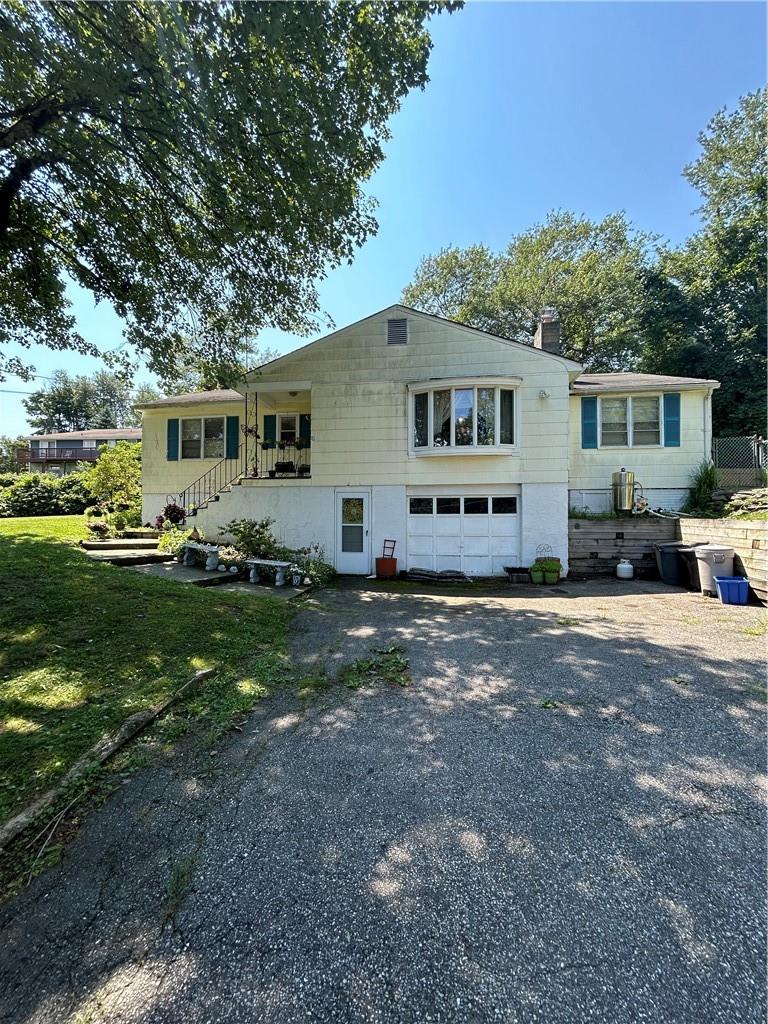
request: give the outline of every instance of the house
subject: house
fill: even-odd
[[[143,516],[148,522],[172,499],[191,511],[201,532],[216,533],[231,519],[271,517],[283,542],[296,548],[317,541],[340,573],[369,574],[386,538],[396,540],[400,567],[464,570],[469,575],[501,574],[505,565],[527,565],[545,548],[568,563],[568,507],[609,508],[612,471],[632,468],[653,504],[680,505],[693,469],[711,451],[710,400],[718,382],[632,374],[583,375],[579,364],[559,355],[559,326],[552,316],[543,317],[532,346],[519,343],[397,304],[279,358],[248,374],[238,391],[202,392],[143,403]]]
[[[29,448],[17,450],[17,461],[21,464],[29,467],[31,472],[65,474],[76,471],[80,462],[96,462],[100,447],[104,445],[112,446],[119,441],[140,442],[142,434],[141,428],[107,428],[34,435],[27,437]]]

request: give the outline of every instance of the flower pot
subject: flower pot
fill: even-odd
[[[532,583],[537,584],[542,584],[544,581],[544,575],[543,571],[531,568],[530,575]]]
[[[268,475],[271,479],[276,477],[276,470],[272,469],[268,471]]]
[[[559,572],[546,572],[543,574],[544,578],[544,582],[547,584],[554,584],[558,582],[559,578]]]
[[[375,561],[376,567],[376,575],[378,579],[392,579],[397,577],[397,559],[393,557],[377,557]]]

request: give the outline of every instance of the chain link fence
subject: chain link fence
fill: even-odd
[[[768,470],[768,441],[756,435],[752,436],[712,438],[712,459],[719,472],[722,484],[725,489],[737,489],[765,486],[766,474]]]

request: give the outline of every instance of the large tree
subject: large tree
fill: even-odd
[[[195,316],[250,334],[266,324],[302,333],[312,329],[319,302],[313,281],[344,260],[376,229],[372,203],[361,187],[382,160],[388,121],[410,89],[426,84],[430,39],[425,24],[432,13],[461,5],[441,2],[173,2],[78,0],[4,0],[0,12],[0,342],[94,351],[78,333],[64,292],[68,278],[111,303],[128,324],[127,337],[159,373],[171,366]],[[25,372],[23,359],[5,357],[0,371]]]
[[[768,112],[766,89],[743,97],[734,111],[719,111],[699,138],[702,154],[684,171],[686,177],[703,197],[701,230],[692,236],[681,250],[664,253],[658,269],[666,296],[673,299],[672,316],[668,308],[656,306],[660,289],[651,290],[641,367],[649,371],[708,377],[722,381],[713,399],[714,433],[736,435],[766,433],[766,322],[766,279],[768,168],[765,145],[766,116]]]
[[[418,308],[464,322],[514,340],[530,342],[543,308],[555,307],[563,328],[563,353],[593,370],[621,370],[636,357],[639,345],[638,326],[643,300],[643,280],[649,268],[650,238],[634,230],[622,214],[611,215],[598,222],[566,212],[552,212],[544,222],[514,237],[505,251],[497,255],[479,244],[462,250],[451,247],[421,261],[412,283],[403,292],[403,301]]]
[[[141,425],[132,407],[136,402],[149,400],[159,397],[159,392],[150,385],[142,385],[134,392],[129,377],[100,370],[91,376],[80,375],[74,376],[64,371],[56,371],[46,386],[24,399],[28,422],[35,432],[44,433],[101,428],[112,428]]]

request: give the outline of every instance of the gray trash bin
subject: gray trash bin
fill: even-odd
[[[695,554],[697,560],[702,594],[710,596],[716,596],[717,591],[713,576],[733,576],[734,548],[715,544],[707,544],[696,547]]]
[[[657,569],[661,580],[666,584],[676,586],[684,585],[683,580],[683,567],[679,552],[680,548],[684,546],[682,542],[672,542],[654,545]]]

